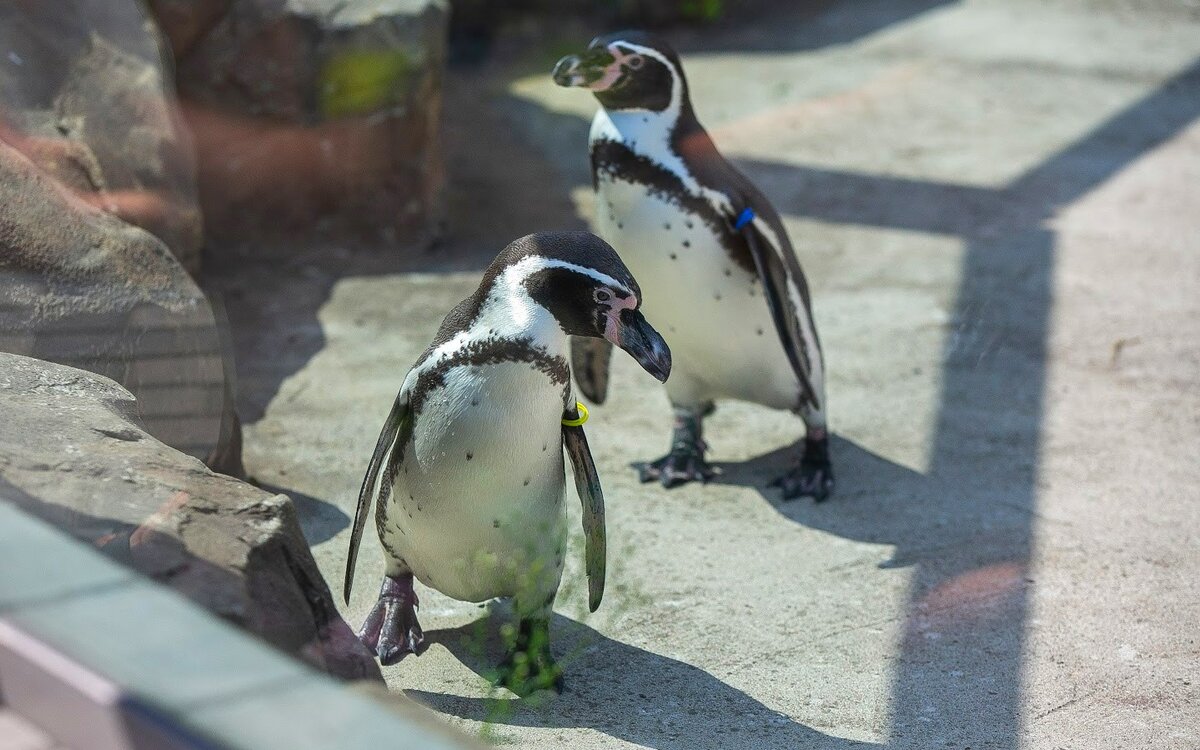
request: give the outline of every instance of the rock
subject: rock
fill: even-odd
[[[438,135],[447,20],[446,0],[211,0],[207,3],[155,0],[150,5],[176,46],[178,88],[197,146],[201,197],[208,232],[221,242],[295,236],[316,228],[360,238],[393,240],[432,235],[440,222],[443,169]]]
[[[131,0],[67,0],[51,3],[7,3],[0,7],[0,46],[8,57],[0,59],[0,110],[8,121],[0,135],[41,167],[90,202],[156,234],[191,273],[199,270],[202,229],[191,142],[174,105],[173,84],[165,72],[161,38],[138,2]]]
[[[211,472],[199,462],[153,439],[135,419],[138,408],[133,395],[116,383],[84,371],[24,357],[0,353],[0,475],[0,496],[175,590],[227,620],[337,676],[349,679],[380,679],[379,667],[338,613],[304,539],[291,501],[285,495],[272,495],[236,479]]]
[[[229,454],[238,431],[232,409],[232,374],[227,372],[221,339],[211,307],[191,278],[162,242],[150,234],[94,208],[36,166],[21,153],[0,140],[0,351],[26,355],[78,367],[115,379],[138,396],[137,415],[155,437],[200,459],[225,455],[224,470],[236,470],[241,457]]]

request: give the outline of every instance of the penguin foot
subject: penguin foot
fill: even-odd
[[[834,479],[827,438],[816,440],[806,440],[806,450],[800,465],[771,482],[769,486],[781,488],[782,499],[787,501],[802,497],[812,497],[815,502],[822,502],[828,499],[834,487]]]
[[[515,643],[504,662],[499,666],[497,684],[506,688],[521,697],[526,697],[538,691],[550,689],[560,694],[565,690],[562,670],[554,660],[549,648],[549,626],[546,620],[523,620],[520,624]]]
[[[668,455],[654,461],[637,465],[639,476],[642,483],[658,480],[664,488],[670,488],[694,481],[706,483],[716,474],[715,470],[706,462],[702,446],[684,446],[676,445]]]
[[[413,577],[411,573],[400,576],[384,578],[379,597],[357,636],[378,657],[382,665],[390,665],[398,662],[409,653],[415,653],[424,640],[423,632],[415,614],[420,603],[413,588]]]

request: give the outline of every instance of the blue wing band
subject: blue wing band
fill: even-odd
[[[740,213],[734,224],[734,230],[740,230],[754,219],[755,213],[752,208],[747,207]]]

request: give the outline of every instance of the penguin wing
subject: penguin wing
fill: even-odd
[[[734,221],[734,227],[745,240],[761,281],[774,324],[788,359],[802,387],[802,399],[816,408],[820,406],[817,402],[818,395],[812,385],[810,353],[801,328],[801,316],[811,320],[806,282],[790,247],[776,247],[758,226],[760,218],[748,204],[742,203],[745,207]]]
[[[376,496],[376,486],[385,457],[392,454],[388,464],[390,474],[398,459],[397,451],[402,451],[412,432],[412,423],[407,390],[402,389],[396,398],[378,439],[359,493],[349,545],[344,582],[344,598],[348,604],[361,539],[371,506]],[[390,488],[392,477],[385,474],[382,483]],[[380,492],[384,489],[381,485]]]
[[[607,394],[609,378],[609,369],[613,345],[605,339],[590,337],[572,337],[570,344],[572,367],[579,390],[594,404],[603,404]]]
[[[606,558],[606,539],[604,497],[600,482],[583,427],[564,425],[562,429],[564,446],[571,461],[577,491],[582,504],[582,519],[585,535],[585,557],[589,591],[589,610],[595,613],[601,602],[605,584]],[[572,410],[565,414],[565,418],[574,419],[578,416]]]

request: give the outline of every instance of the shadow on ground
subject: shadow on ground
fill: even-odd
[[[808,0],[804,2],[764,3],[743,16],[732,8],[721,21],[719,35],[705,29],[693,34],[681,33],[678,48],[682,53],[695,52],[801,52],[848,44],[897,24],[938,8],[955,4],[959,0],[857,0],[853,3],[836,0]]]
[[[266,491],[276,494],[283,494],[289,497],[295,507],[300,524],[309,546],[314,546],[329,540],[350,524],[350,517],[336,505],[296,490],[265,483],[254,481],[253,484]]]
[[[805,167],[758,160],[736,160],[784,214],[829,222],[958,236],[966,243],[961,275],[942,358],[941,393],[927,476],[919,475],[843,440],[834,445],[840,490],[828,504],[778,503],[778,493],[765,486],[797,456],[796,444],[740,464],[725,464],[722,482],[756,487],[789,520],[851,539],[896,546],[891,566],[913,566],[913,584],[892,691],[893,716],[888,747],[923,748],[935,746],[1017,748],[1021,725],[1022,663],[1029,581],[1027,572],[1037,511],[1036,500],[1056,237],[1051,227],[1055,214],[1188,126],[1200,113],[1200,65],[1198,61],[1009,184],[995,189]],[[584,143],[589,124],[581,118],[543,109],[535,101],[512,99],[504,106],[536,133],[554,133],[554,141]],[[690,49],[719,49],[698,40]]]
[[[941,393],[927,476],[915,473],[842,439],[834,445],[841,489],[828,504],[779,503],[773,490],[762,495],[791,521],[852,539],[896,546],[890,565],[913,566],[913,578],[899,651],[892,665],[890,748],[968,747],[1017,748],[1021,724],[1022,666],[1029,584],[1027,572],[1034,530],[1056,237],[1048,225],[1058,210],[1096,187],[1200,117],[1200,64],[1195,64],[1008,185],[994,190],[757,161],[739,162],[785,214],[827,221],[960,236],[967,245],[942,361]],[[723,681],[689,665],[610,639],[574,621],[556,616],[552,631],[568,670],[570,692],[538,709],[518,703],[501,712],[494,701],[411,690],[413,697],[447,714],[520,726],[583,727],[658,749],[710,747],[850,747],[854,744],[795,723]],[[586,183],[586,121],[510,97],[495,111],[463,102],[448,120],[488,110],[489,126],[460,132],[453,159],[480,162],[480,172],[465,172],[451,201],[473,247],[451,262],[479,268],[509,239],[536,228],[581,226],[566,191]],[[247,422],[259,418],[285,378],[300,369],[324,343],[315,314],[340,276],[439,268],[444,259],[364,258],[313,251],[281,273],[271,265],[224,278],[233,289],[254,290],[228,300],[240,364],[252,373],[243,401]],[[702,34],[684,49],[795,50],[851,39],[944,4],[939,2],[838,4],[795,39],[793,23],[759,23],[750,47],[735,35]],[[794,456],[794,445],[746,462],[724,465],[723,482],[762,487]],[[500,656],[479,651],[478,625],[428,634],[477,672],[485,672]],[[486,131],[517,149],[496,160],[503,148],[469,133]],[[482,621],[488,642],[497,643],[495,615]],[[536,149],[510,134],[510,128],[546,145]]]
[[[553,649],[566,674],[567,691],[560,695],[542,693],[521,701],[502,690],[490,698],[473,698],[416,690],[406,690],[408,696],[442,713],[491,724],[551,728],[589,728],[637,745],[662,750],[696,750],[739,747],[770,748],[864,748],[876,745],[840,739],[798,723],[700,669],[680,661],[608,638],[590,627],[557,614],[551,625]],[[443,645],[472,670],[486,679],[502,658],[500,627],[512,618],[509,606],[493,605],[484,618],[456,629],[427,632],[430,643]]]

